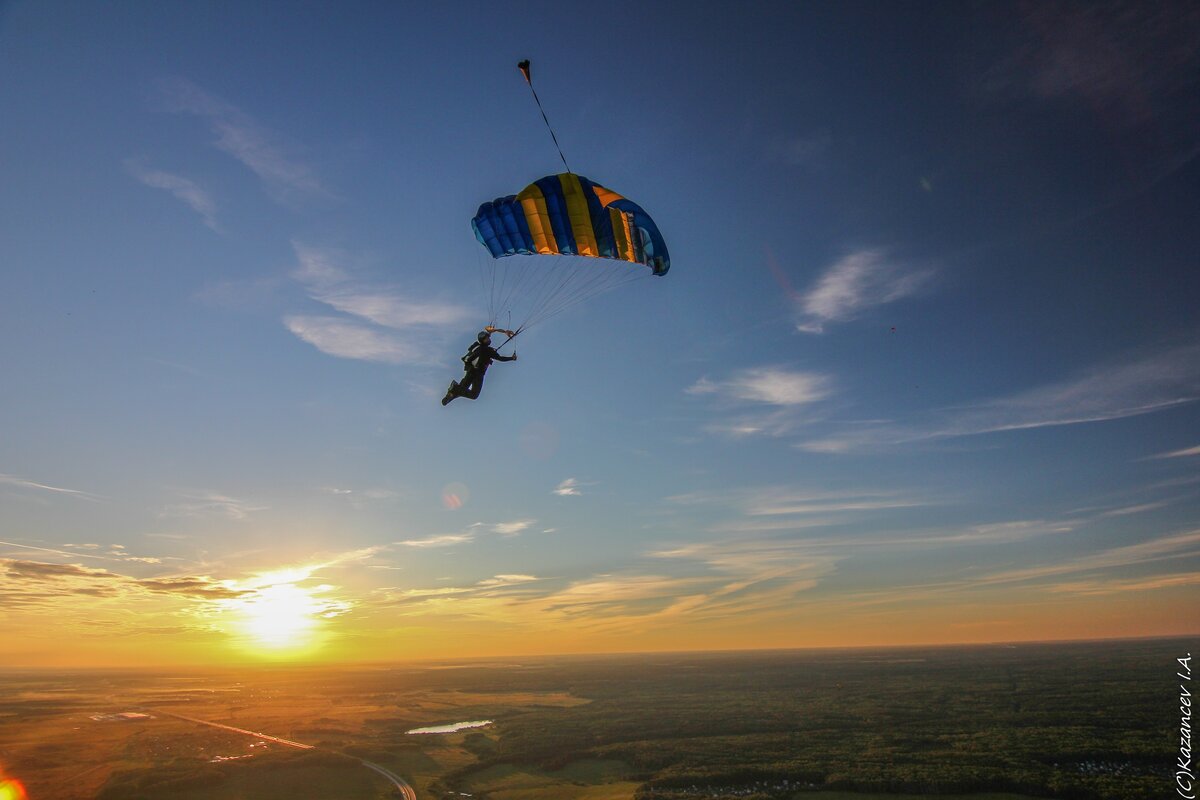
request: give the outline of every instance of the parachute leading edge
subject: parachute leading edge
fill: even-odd
[[[482,204],[471,223],[477,238],[495,258],[520,254],[555,254],[607,258],[645,265],[658,277],[667,273],[670,262],[665,242],[651,217],[638,205],[618,194],[583,177],[569,172],[542,178],[520,192]]]

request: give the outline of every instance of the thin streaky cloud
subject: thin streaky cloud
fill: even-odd
[[[394,544],[410,547],[421,548],[440,547],[472,542],[474,538],[471,534],[444,534],[431,536],[421,539],[413,539],[398,541]]]
[[[724,380],[714,381],[704,377],[685,390],[688,394],[701,395],[709,394],[733,400],[787,407],[810,404],[828,396],[831,390],[829,377],[821,374],[775,367],[761,367],[743,370]]]
[[[162,97],[169,111],[197,116],[205,120],[216,137],[214,145],[243,164],[257,176],[277,200],[285,201],[300,196],[329,196],[311,168],[286,154],[284,145],[246,113],[202,89],[186,79],[174,78],[160,82]]]
[[[214,231],[220,231],[216,217],[216,204],[209,193],[193,181],[185,177],[160,170],[151,169],[138,160],[130,159],[125,162],[127,170],[140,182],[150,187],[166,190],[201,216],[205,225]]]
[[[391,489],[379,488],[367,488],[363,489],[327,486],[318,488],[320,492],[347,500],[350,504],[357,508],[364,507],[367,503],[389,501],[400,497],[400,493]]]
[[[402,590],[386,589],[377,592],[379,604],[391,608],[396,605],[415,604],[423,604],[426,608],[440,611],[447,607],[442,601],[476,598],[492,599],[510,597],[521,593],[523,585],[543,580],[533,574],[502,574],[478,581],[472,585],[429,588],[415,588]]]
[[[844,597],[839,603],[847,605],[909,604],[915,600],[992,590],[996,587],[1016,583],[1028,583],[1042,590],[1054,592],[1066,587],[1112,585],[1126,580],[1101,576],[1074,582],[1045,583],[1064,575],[1122,569],[1133,565],[1200,556],[1200,532],[1192,531],[1157,538],[1133,545],[1112,548],[1066,560],[1057,564],[1007,570],[989,574],[973,574],[967,578],[909,586],[898,586],[858,593]],[[1131,579],[1129,589],[1150,589],[1178,585],[1180,581],[1165,580],[1160,587],[1152,585],[1164,576]],[[1066,532],[1075,528],[1067,524],[1059,532]]]
[[[905,425],[856,426],[852,432],[799,443],[798,448],[813,452],[840,453],[869,448],[938,439],[1114,420],[1166,410],[1190,403],[1200,398],[1200,346],[1188,345],[1158,354],[1097,367],[1066,380],[969,406],[941,410],[927,415],[926,421]]]
[[[471,317],[471,311],[464,306],[442,301],[416,300],[391,288],[374,286],[355,279],[342,264],[349,258],[343,253],[292,242],[300,265],[291,276],[303,285],[311,298],[344,313],[364,319],[386,328],[401,329],[418,327],[459,326]]]
[[[291,333],[324,353],[338,357],[395,364],[408,363],[429,363],[429,356],[409,342],[393,334],[340,318],[323,316],[292,315],[284,318],[283,323]]]
[[[399,329],[417,326],[440,326],[455,325],[465,322],[469,317],[469,312],[465,307],[447,303],[413,301],[396,293],[387,291],[366,291],[354,288],[341,291],[331,291],[312,294],[313,298],[342,312],[363,318],[385,327]]]
[[[304,285],[311,291],[321,291],[348,281],[350,276],[340,264],[346,256],[333,250],[312,247],[293,241],[292,246],[300,265],[291,273],[293,278]]]
[[[349,564],[361,564],[390,549],[385,545],[374,545],[341,553],[330,557],[310,566],[314,572],[321,569],[332,567],[338,567]]]
[[[238,520],[247,519],[251,514],[268,509],[268,506],[256,504],[216,492],[207,491],[181,493],[183,498],[180,502],[166,506],[160,514],[166,517],[202,517],[215,516]]]
[[[767,410],[756,410],[735,414],[729,418],[710,422],[703,425],[703,430],[709,433],[732,439],[743,439],[751,437],[764,436],[777,438],[786,437],[796,433],[797,429],[812,421],[800,413],[806,406],[801,405],[767,406]]]
[[[70,558],[85,558],[108,561],[120,561],[120,559],[104,556],[78,552],[70,552],[57,549],[5,541],[0,541],[0,545],[5,546],[50,553]]]
[[[953,413],[944,430],[936,435],[959,435],[1108,420],[1148,413],[1191,402],[1200,397],[1200,346],[1188,346],[1150,357],[1097,368],[1075,378],[1031,390]]]
[[[931,275],[930,270],[919,270],[903,266],[893,261],[885,251],[880,249],[862,249],[846,255],[827,269],[808,292],[801,294],[797,302],[800,318],[796,325],[798,330],[809,333],[822,333],[828,324],[849,321],[861,316],[869,309],[893,302],[916,293],[926,284]]]
[[[481,587],[494,587],[514,585],[518,584],[531,582],[539,580],[537,576],[526,574],[500,574],[492,578],[479,581],[477,585]]]
[[[502,535],[509,536],[516,535],[526,530],[537,521],[533,519],[522,519],[509,522],[497,523],[492,526],[493,531]]]
[[[1195,446],[1173,451],[1157,454],[1150,457],[1155,459],[1178,458],[1185,458],[1189,457],[1200,456],[1200,445]]]
[[[0,473],[0,484],[8,485],[31,490],[65,494],[81,499],[92,501],[102,500],[101,496],[82,491],[40,483],[14,475]]]
[[[791,498],[786,496],[774,498],[767,496],[750,505],[745,509],[745,513],[751,516],[762,516],[803,515],[898,509],[923,507],[930,504],[923,501],[898,497],[878,499],[870,499],[872,495],[826,499],[801,497]]]
[[[344,264],[350,259],[345,253],[292,242],[299,265],[291,274],[311,299],[329,306],[348,316],[294,314],[283,317],[284,324],[294,335],[325,353],[337,357],[396,364],[437,364],[443,336],[450,330],[459,328],[471,315],[466,307],[441,301],[416,299],[387,287],[380,287],[358,280]]]
[[[1124,507],[1109,510],[1102,513],[1101,517],[1115,517],[1126,516],[1156,510],[1170,505],[1173,501],[1168,500],[1159,501]]]
[[[1122,568],[1132,565],[1169,559],[1174,560],[1200,555],[1200,529],[1164,536],[1131,545],[1120,546],[1081,556],[1056,564],[1003,571],[977,578],[976,582],[982,584],[1025,582],[1064,574]]]
[[[716,533],[759,534],[778,532],[786,532],[797,533],[803,530],[825,528],[847,523],[846,517],[814,517],[798,518],[794,517],[762,519],[736,519],[713,523],[705,527],[707,531]]]
[[[1120,129],[1133,129],[1174,114],[1169,102],[1193,88],[1195,67],[1200,51],[1194,44],[1200,32],[1200,20],[1189,3],[1122,4],[1118,3],[1043,3],[1020,7],[1012,19],[1018,26],[1011,34],[1011,48],[981,76],[979,90],[1004,97],[1077,104],[1102,113],[1097,116],[1103,124]]]
[[[579,482],[574,478],[565,478],[551,493],[560,496],[581,496],[582,492],[579,487]]]
[[[1134,579],[1097,580],[1068,582],[1046,587],[1047,591],[1056,593],[1090,595],[1107,595],[1138,591],[1155,591],[1163,589],[1192,586],[1200,583],[1200,571],[1190,573],[1177,573]]]
[[[839,513],[857,511],[918,507],[931,505],[931,501],[896,490],[861,489],[828,491],[801,488],[783,485],[733,488],[710,492],[695,492],[665,497],[665,502],[675,507],[724,506],[733,508],[750,517]]]

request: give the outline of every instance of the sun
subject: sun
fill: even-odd
[[[26,800],[28,796],[20,782],[14,779],[6,778],[0,771],[0,800]]]
[[[260,647],[268,649],[286,649],[306,646],[312,638],[318,623],[318,615],[322,610],[321,605],[312,595],[311,591],[292,584],[278,584],[261,588],[239,602],[242,628],[251,640]]]
[[[236,596],[216,601],[212,608],[222,619],[215,626],[228,635],[233,646],[259,658],[292,660],[308,656],[331,641],[333,621],[353,608],[354,602],[330,596],[339,588],[328,584],[311,585],[313,574],[323,564],[316,564],[256,573],[247,579],[223,581],[223,586]]]

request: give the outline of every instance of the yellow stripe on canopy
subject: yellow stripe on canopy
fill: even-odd
[[[517,196],[521,204],[523,211],[536,251],[540,254],[558,254],[559,250],[555,236],[549,222],[549,215],[544,196],[540,188],[534,184],[529,186]]]
[[[626,215],[616,208],[608,208],[611,223],[613,232],[616,251],[614,255],[618,258],[629,261],[634,261],[635,259]]]
[[[578,177],[570,172],[559,176],[563,191],[568,217],[575,240],[576,254],[584,256],[599,257],[599,250],[592,225],[589,207]]]
[[[614,201],[625,199],[623,196],[604,187],[594,184],[593,189],[602,206],[607,207]]]

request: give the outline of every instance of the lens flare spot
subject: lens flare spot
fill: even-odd
[[[28,796],[22,784],[14,778],[8,777],[0,770],[0,800],[28,800]]]
[[[469,498],[469,490],[463,483],[451,483],[444,487],[442,491],[442,503],[445,508],[449,510],[455,510],[464,506]]]

